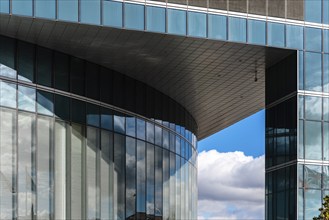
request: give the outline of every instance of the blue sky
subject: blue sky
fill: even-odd
[[[199,152],[215,149],[220,152],[224,152],[241,151],[245,153],[245,155],[250,156],[256,157],[260,156],[264,154],[265,146],[265,110],[263,110],[243,120],[238,122],[223,130],[203,140],[198,143],[198,148]]]

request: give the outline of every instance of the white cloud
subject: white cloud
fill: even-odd
[[[199,192],[198,211],[199,219],[258,219],[264,219],[265,191],[265,157],[263,156],[256,158],[250,156],[246,156],[243,152],[237,152],[221,153],[215,150],[200,152],[198,159],[198,188]]]

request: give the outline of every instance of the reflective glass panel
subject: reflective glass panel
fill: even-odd
[[[106,25],[116,27],[122,27],[123,22],[122,21],[122,4],[121,2],[117,2],[106,0],[104,0],[103,3],[103,24]]]
[[[224,16],[214,15],[209,14],[208,17],[208,36],[209,38],[225,40],[227,39],[227,17]]]
[[[0,106],[8,107],[12,108],[16,108],[16,84],[7,83],[2,81],[0,81]]]
[[[113,119],[114,117],[113,123],[114,121],[114,131],[116,131],[116,132],[124,134],[125,132],[125,117],[123,116],[114,114],[114,115]]]
[[[16,52],[15,44],[14,40],[10,38],[0,36],[0,75],[3,76],[11,78],[16,78],[15,61],[15,50]]]
[[[325,121],[329,121],[329,98],[323,98],[323,120]]]
[[[36,77],[37,83],[42,85],[50,87],[52,84],[52,51],[41,47],[37,47],[37,57],[36,66],[37,64],[36,73]]]
[[[268,45],[272,46],[283,47],[284,47],[285,41],[285,28],[284,24],[267,22],[267,29],[268,33],[267,37],[268,37],[267,41]]]
[[[71,99],[71,117],[72,121],[78,123],[85,124],[86,120],[86,110],[85,105],[86,103],[75,99]]]
[[[145,142],[137,140],[137,152],[136,156],[137,164],[137,191],[136,195],[137,203],[137,212],[144,213],[146,212],[146,163],[146,155]]]
[[[188,35],[196,37],[206,37],[206,14],[194,12],[188,12]]]
[[[146,211],[147,215],[154,215],[155,213],[154,206],[155,198],[154,200],[155,193],[154,195],[155,186],[154,171],[155,166],[154,161],[154,145],[150,144],[147,144],[147,149],[146,156],[147,160],[146,165],[146,175],[147,179],[146,184],[147,182],[146,189],[146,201],[147,207],[146,205],[147,210]]]
[[[322,137],[321,126],[321,122],[306,121],[305,124],[305,151],[305,159],[310,159],[321,160],[322,158]]]
[[[325,53],[329,53],[329,30],[323,30],[323,50]]]
[[[305,90],[316,91],[322,92],[322,57],[320,53],[314,53],[306,52],[304,58],[305,65],[305,69],[304,80]]]
[[[324,160],[328,160],[329,158],[329,123],[324,123],[323,126],[323,149],[324,147],[323,154],[324,154],[323,157]],[[329,187],[329,181],[326,181],[325,185],[326,184],[327,184],[327,188],[329,188],[328,185]],[[328,178],[327,180],[329,180]]]
[[[34,88],[26,87],[22,86],[18,86],[18,108],[21,110],[35,112],[35,108],[36,92]]]
[[[135,215],[136,189],[136,140],[132,138],[128,137],[126,139],[126,217],[127,219],[131,218]]]
[[[113,118],[112,111],[108,109],[105,108],[101,108],[101,128],[109,130],[113,130]]]
[[[314,22],[321,23],[322,17],[322,1],[320,0],[305,0],[305,21],[312,22]]]
[[[32,16],[32,9],[33,3],[32,5],[32,0],[12,0],[12,13],[15,14],[21,15]]]
[[[65,120],[69,121],[70,119],[70,99],[66,97],[58,95],[55,95],[55,115],[63,120]]]
[[[42,114],[52,116],[54,111],[54,105],[53,94],[47,92],[41,91],[37,91],[37,110],[39,114]]]
[[[319,207],[321,207],[322,198],[321,197],[321,190],[317,190],[309,189],[311,190],[306,190],[304,191],[305,195],[305,215],[305,219],[313,219],[314,216],[318,216],[319,214],[319,210],[318,212]]]
[[[322,121],[322,98],[320,97],[305,96],[305,117],[306,119]]]
[[[0,12],[3,13],[9,13],[9,0],[0,0]]]
[[[328,93],[329,91],[329,54],[323,54],[323,88],[324,92]]]
[[[322,50],[322,31],[321,29],[311,28],[307,28],[306,26],[305,31],[305,50],[319,52],[323,51]]]
[[[299,86],[299,89],[304,90],[304,55],[303,51],[299,51],[298,53],[299,61],[299,69],[298,73],[299,77],[299,83],[298,81]]]
[[[286,25],[286,46],[289,48],[299,49],[303,49],[303,27],[300,26]]]
[[[177,10],[173,9],[169,9],[167,10],[168,22],[168,33],[180,35],[186,35],[186,11]]]
[[[323,0],[323,23],[325,24],[329,24],[329,0]]]
[[[128,135],[134,137],[136,136],[136,119],[135,117],[131,117],[127,116],[126,119],[126,135]]]
[[[80,18],[81,22],[85,23],[96,24],[100,24],[100,0],[80,0],[80,14],[81,12]]]
[[[246,19],[230,17],[229,20],[229,34],[228,36],[230,41],[242,42],[246,42]]]
[[[86,113],[87,124],[90,125],[98,127],[100,126],[100,117],[99,106],[87,103],[86,105],[86,109],[87,115]]]
[[[137,118],[137,138],[144,140],[145,140],[145,136],[146,132],[145,130],[146,124],[145,126],[145,121],[142,120]]]
[[[321,166],[311,165],[305,165],[304,174],[304,186],[307,188],[316,188],[320,189],[321,188],[321,184],[322,168]]]
[[[165,10],[164,8],[154,7],[148,7],[146,8],[147,12],[147,23],[146,21],[147,30],[155,32],[159,32],[164,33],[165,31],[165,25],[166,17]]]
[[[38,17],[54,19],[55,17],[56,8],[55,10],[56,3],[55,0],[35,0],[35,16]]]
[[[146,125],[146,140],[151,143],[154,143],[154,124],[149,122],[147,122]]]
[[[125,27],[130,29],[143,30],[144,30],[144,6],[142,5],[132,4],[126,3],[125,6],[125,14],[124,12],[125,18]]]
[[[58,19],[60,20],[73,21],[78,22],[78,0],[58,0]]]
[[[261,21],[252,20],[248,20],[248,42],[251,43],[256,44],[265,45],[265,37],[266,31],[265,26],[265,22]]]
[[[23,81],[34,82],[34,58],[35,60],[34,51],[34,46],[30,44],[24,43],[20,41],[18,43],[18,54],[17,61],[18,75],[18,79]]]

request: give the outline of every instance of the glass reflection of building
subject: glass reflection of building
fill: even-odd
[[[56,51],[56,46],[49,43],[48,48],[38,45],[45,42],[27,43],[23,36],[11,37],[7,27],[19,27],[14,19],[34,17],[36,21],[89,24],[115,30],[158,33],[158,37],[169,35],[229,42],[233,45],[247,44],[252,49],[270,47],[285,49],[293,52],[274,64],[266,67],[265,97],[266,117],[266,219],[309,219],[317,214],[323,196],[329,193],[328,177],[329,155],[329,0],[188,0],[129,1],[91,0],[0,0],[1,22],[10,17],[15,21],[0,24],[0,176],[0,208],[1,218],[136,219],[152,218],[157,219],[195,219],[197,215],[196,161],[197,153],[196,147],[199,119],[185,106],[150,85],[86,59],[77,58],[71,54]],[[45,24],[44,29],[32,30],[41,34],[48,31]]]

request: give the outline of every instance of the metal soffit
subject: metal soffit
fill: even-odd
[[[176,100],[190,112],[198,124],[198,139],[202,139],[264,108],[265,104],[265,69],[291,53],[293,51],[252,45],[195,38],[121,29],[106,27],[15,16],[0,14],[0,34],[33,43],[78,57],[110,68],[139,80],[151,86]],[[257,82],[255,82],[255,71],[257,71]]]

